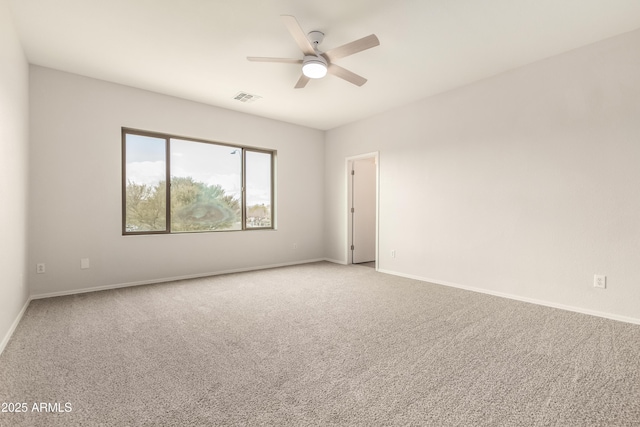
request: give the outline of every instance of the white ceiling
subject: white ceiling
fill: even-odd
[[[228,0],[10,0],[14,20],[30,63],[136,87],[261,116],[326,130],[497,74],[599,40],[640,28],[640,1],[632,0]],[[320,50],[327,50],[373,33],[380,39],[380,46],[337,61],[342,66],[370,80],[363,86],[357,87],[333,76],[311,81],[305,89],[293,89],[301,71],[298,65],[248,62],[245,56],[303,57],[280,18],[282,14],[295,15],[304,31],[319,30],[326,34]],[[253,103],[242,103],[233,99],[240,90],[264,97]]]

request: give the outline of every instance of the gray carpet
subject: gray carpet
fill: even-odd
[[[145,425],[182,426],[245,425],[466,426],[640,426],[640,326],[632,325],[382,274],[369,268],[318,263],[297,266],[33,301],[0,359],[0,402],[25,402],[30,410],[26,413],[0,413],[1,426],[108,426]],[[32,412],[33,403],[43,403],[71,405],[71,412]]]

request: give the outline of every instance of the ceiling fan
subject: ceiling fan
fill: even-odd
[[[317,50],[324,37],[324,33],[317,31],[311,31],[306,35],[294,16],[282,15],[281,17],[290,33],[304,54],[304,59],[257,57],[247,57],[248,61],[261,62],[269,62],[302,64],[302,74],[294,88],[304,88],[311,78],[322,78],[328,73],[343,79],[358,86],[362,86],[368,80],[334,63],[335,60],[354,54],[379,45],[380,43],[377,37],[373,34],[324,52]]]

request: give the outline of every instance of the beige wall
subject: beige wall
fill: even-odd
[[[330,259],[347,260],[344,158],[380,150],[380,270],[412,277],[640,322],[640,75],[640,31],[636,31],[533,64],[420,102],[327,132],[325,155],[325,256]],[[593,274],[606,274],[608,290],[593,289]],[[397,257],[391,258],[390,251],[395,249]]]
[[[46,274],[30,273],[31,293],[38,295],[115,285],[153,281],[313,260],[323,258],[323,132],[272,120],[257,117],[40,67],[31,66],[31,160],[29,264],[46,263]],[[277,231],[255,231],[122,237],[121,232],[121,143],[120,130],[122,126],[210,140],[277,149]],[[90,258],[90,270],[80,270],[80,258]]]
[[[27,216],[27,185],[28,181],[27,168],[28,146],[28,66],[16,34],[8,5],[5,0],[0,0],[0,201],[0,223],[2,227],[2,236],[0,240],[0,353],[5,346],[17,318],[28,299],[28,292],[25,271],[26,266]]]

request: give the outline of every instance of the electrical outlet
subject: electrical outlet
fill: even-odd
[[[297,243],[293,243],[292,246],[294,250],[298,248],[298,244]]]
[[[39,274],[44,274],[46,270],[45,268],[45,264],[43,263],[38,263],[36,267],[36,273]]]
[[[391,256],[392,258],[396,258],[396,250],[391,250]]]
[[[594,280],[593,287],[598,288],[606,289],[606,276],[602,275],[594,275]]]

